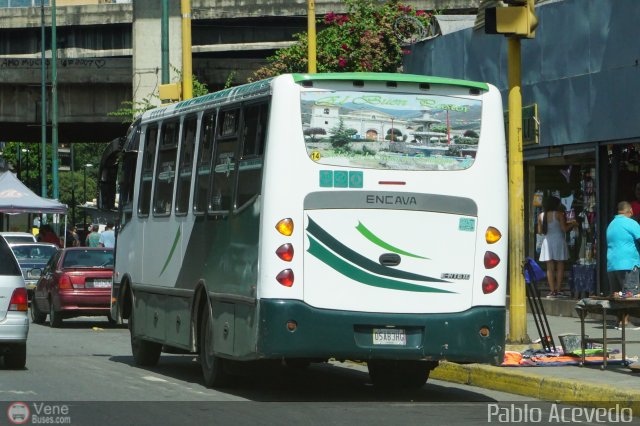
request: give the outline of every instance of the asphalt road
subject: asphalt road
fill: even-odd
[[[381,391],[371,386],[365,366],[351,363],[334,363],[313,365],[304,371],[264,363],[245,366],[231,387],[217,390],[202,386],[200,366],[195,356],[163,354],[158,365],[148,369],[135,366],[131,354],[128,330],[124,327],[110,327],[104,318],[80,318],[65,321],[59,330],[32,323],[28,340],[27,367],[21,371],[6,370],[0,362],[0,415],[0,424],[5,424],[5,414],[14,401],[23,401],[29,408],[34,422],[50,411],[53,421],[70,424],[162,424],[263,425],[332,424],[357,425],[421,424],[440,425],[466,425],[487,424],[489,410],[495,410],[495,404],[543,404],[529,398],[467,386],[431,380],[423,388],[413,391]]]

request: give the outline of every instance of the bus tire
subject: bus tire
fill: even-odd
[[[203,310],[199,329],[200,333],[199,344],[199,355],[205,386],[210,387],[222,387],[228,385],[229,381],[229,377],[224,368],[223,359],[215,355],[210,348],[210,343],[213,339],[213,321],[211,317],[211,310],[209,305],[205,304]]]
[[[368,363],[368,369],[371,380],[374,386],[382,388],[406,388],[417,389],[423,386],[427,382],[430,372],[437,364],[429,362],[405,360],[370,360]]]
[[[139,366],[154,366],[158,363],[161,353],[162,345],[158,343],[145,340],[139,337],[134,337],[134,330],[133,326],[134,322],[134,310],[133,307],[128,322],[128,326],[130,331],[131,345],[134,363]]]
[[[30,315],[31,313],[32,322],[36,324],[42,324],[45,322],[47,315],[46,313],[41,311],[36,302],[34,297],[31,302],[31,306],[30,308],[31,310]]]

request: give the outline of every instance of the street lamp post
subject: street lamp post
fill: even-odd
[[[83,220],[83,229],[85,233],[89,230],[87,229],[86,216],[87,195],[86,178],[86,172],[87,168],[93,167],[93,165],[89,163],[83,165],[83,179],[84,193],[83,197],[84,199]]]
[[[22,147],[21,151],[26,157],[26,168],[25,173],[26,171],[26,177],[24,180],[25,183],[28,188],[31,189],[30,186],[30,179],[29,158],[29,154],[30,150]]]

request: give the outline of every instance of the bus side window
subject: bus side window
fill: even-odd
[[[204,214],[207,206],[207,198],[209,186],[209,181],[213,151],[213,144],[215,132],[216,118],[216,111],[212,110],[204,113],[202,119],[201,130],[199,140],[199,149],[197,158],[195,183],[194,202],[193,208],[195,214]]]
[[[268,103],[260,103],[262,104],[249,105],[245,107],[243,117],[244,118],[242,154],[239,162],[237,200],[237,209],[240,209],[255,198],[261,192],[264,145],[265,145],[267,120],[268,114]]]
[[[186,116],[183,122],[179,165],[178,174],[178,179],[176,193],[176,215],[185,215],[188,210],[188,205],[191,185],[193,157],[195,144],[197,125],[197,115]]]
[[[175,177],[175,169],[179,132],[180,125],[179,121],[163,122],[161,129],[160,144],[158,152],[158,159],[156,169],[154,192],[154,203],[153,213],[157,216],[163,216],[171,214],[171,210],[173,195],[173,189]]]
[[[238,126],[240,115],[240,108],[220,110],[216,139],[216,151],[213,164],[214,164],[212,176],[211,192],[208,212],[215,215],[224,215],[228,214],[231,207],[233,192],[233,184],[235,181],[235,173],[236,165],[235,156],[238,139]]]
[[[142,167],[138,200],[138,216],[147,216],[149,213],[151,197],[151,188],[153,176],[153,165],[154,167],[158,130],[157,125],[152,125],[146,129],[144,145],[145,144]]]
[[[140,138],[140,125],[133,127],[133,133],[126,142],[121,156],[122,166],[119,170],[118,182],[120,193],[119,205],[122,207],[119,226],[120,230],[131,220],[133,212],[133,201],[134,185],[136,170],[136,166],[138,155],[138,149]]]

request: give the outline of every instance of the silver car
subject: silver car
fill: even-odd
[[[37,242],[39,243],[19,243],[9,244],[21,268],[30,300],[32,299],[33,291],[42,272],[51,257],[58,251],[58,247],[54,244]]]
[[[4,238],[0,236],[0,356],[4,358],[4,367],[15,369],[23,369],[26,363],[26,345],[29,327],[28,310],[28,298],[24,280],[18,263],[12,251]]]
[[[15,243],[19,243],[38,242],[35,236],[29,233],[25,232],[0,232],[0,236],[4,237],[5,239],[10,245]]]

